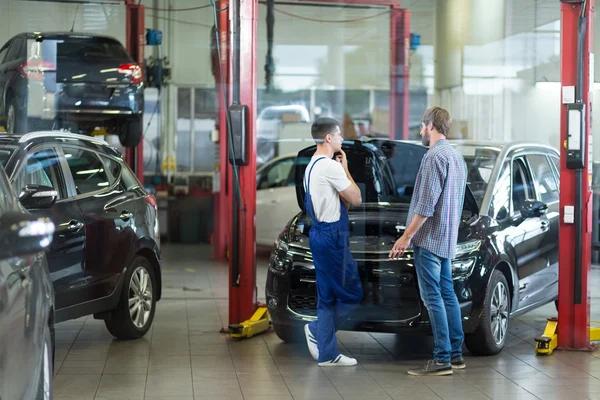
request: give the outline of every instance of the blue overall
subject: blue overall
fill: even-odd
[[[318,362],[326,362],[334,359],[340,354],[336,345],[336,332],[363,299],[363,290],[356,262],[353,258],[350,250],[349,229],[349,217],[345,206],[340,199],[340,219],[332,223],[318,221],[315,215],[310,193],[310,177],[315,164],[326,157],[321,157],[314,162],[308,174],[305,199],[305,208],[312,221],[309,237],[310,248],[315,268],[318,300],[317,305],[317,320],[309,324],[310,331],[317,340],[317,345],[319,352]]]

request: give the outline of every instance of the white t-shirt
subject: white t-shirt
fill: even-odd
[[[313,156],[305,171],[305,176],[304,185],[305,189],[308,182],[308,175],[312,168],[310,175],[310,187],[309,189],[316,218],[321,222],[337,222],[340,218],[340,201],[339,192],[348,188],[351,184],[341,164],[337,161],[326,157],[315,164],[315,161],[324,156]]]

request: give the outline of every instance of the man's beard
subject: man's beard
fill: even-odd
[[[422,136],[421,139],[422,143],[424,146],[429,147],[430,143],[430,136],[431,138],[430,132],[426,131]]]

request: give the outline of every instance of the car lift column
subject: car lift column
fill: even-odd
[[[229,327],[232,337],[250,337],[268,329],[269,323],[266,307],[258,307],[257,300],[256,273],[256,237],[255,226],[256,204],[256,117],[257,94],[256,51],[258,1],[253,0],[229,0],[230,22],[230,55],[231,67],[229,77],[232,104],[230,108],[229,119],[230,138],[227,143],[245,147],[247,156],[246,163],[237,167],[237,175],[232,163],[228,162],[228,175],[230,186],[232,225],[229,243],[230,288],[229,293]],[[246,112],[240,115],[239,110],[245,108]],[[241,125],[245,125],[245,129],[239,129]],[[235,195],[239,187],[239,196]]]
[[[589,342],[600,339],[599,328],[590,328],[589,275],[591,264],[592,200],[592,160],[591,93],[590,64],[593,69],[593,58],[592,49],[594,0],[561,0],[561,85],[562,93],[560,136],[560,214],[559,237],[559,278],[558,319],[550,318],[543,335],[536,339],[536,354],[551,354],[555,348],[585,351],[591,350],[595,347]]]
[[[124,0],[126,8],[126,48],[128,52],[140,67],[145,76],[145,61],[144,57],[145,35],[144,5],[137,4],[136,0]],[[143,136],[140,142],[135,148],[126,148],[126,161],[135,173],[137,177],[143,185],[144,174],[143,151],[144,141]],[[143,123],[139,126],[142,130]]]
[[[591,154],[590,150],[592,137],[591,120],[591,102],[590,61],[592,48],[594,0],[588,0],[584,2],[561,2],[561,83],[563,94],[561,109],[561,129],[560,196],[561,212],[559,248],[559,279],[558,346],[567,349],[586,350],[590,348],[590,313],[588,277],[591,265],[592,198],[591,183]],[[581,158],[583,162],[578,166],[569,160]],[[585,12],[585,23],[580,26],[582,8]],[[578,49],[578,35],[583,36]],[[584,129],[581,135],[576,132],[580,129]]]

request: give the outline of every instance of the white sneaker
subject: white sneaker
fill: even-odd
[[[332,360],[324,362],[319,363],[317,364],[321,367],[340,366],[352,366],[357,365],[357,360],[353,358],[348,357],[344,355],[340,354],[339,356]]]
[[[306,324],[304,328],[308,348],[312,357],[316,360],[318,360],[319,355],[319,351],[317,345],[317,341],[310,331],[309,326],[309,324]]]

